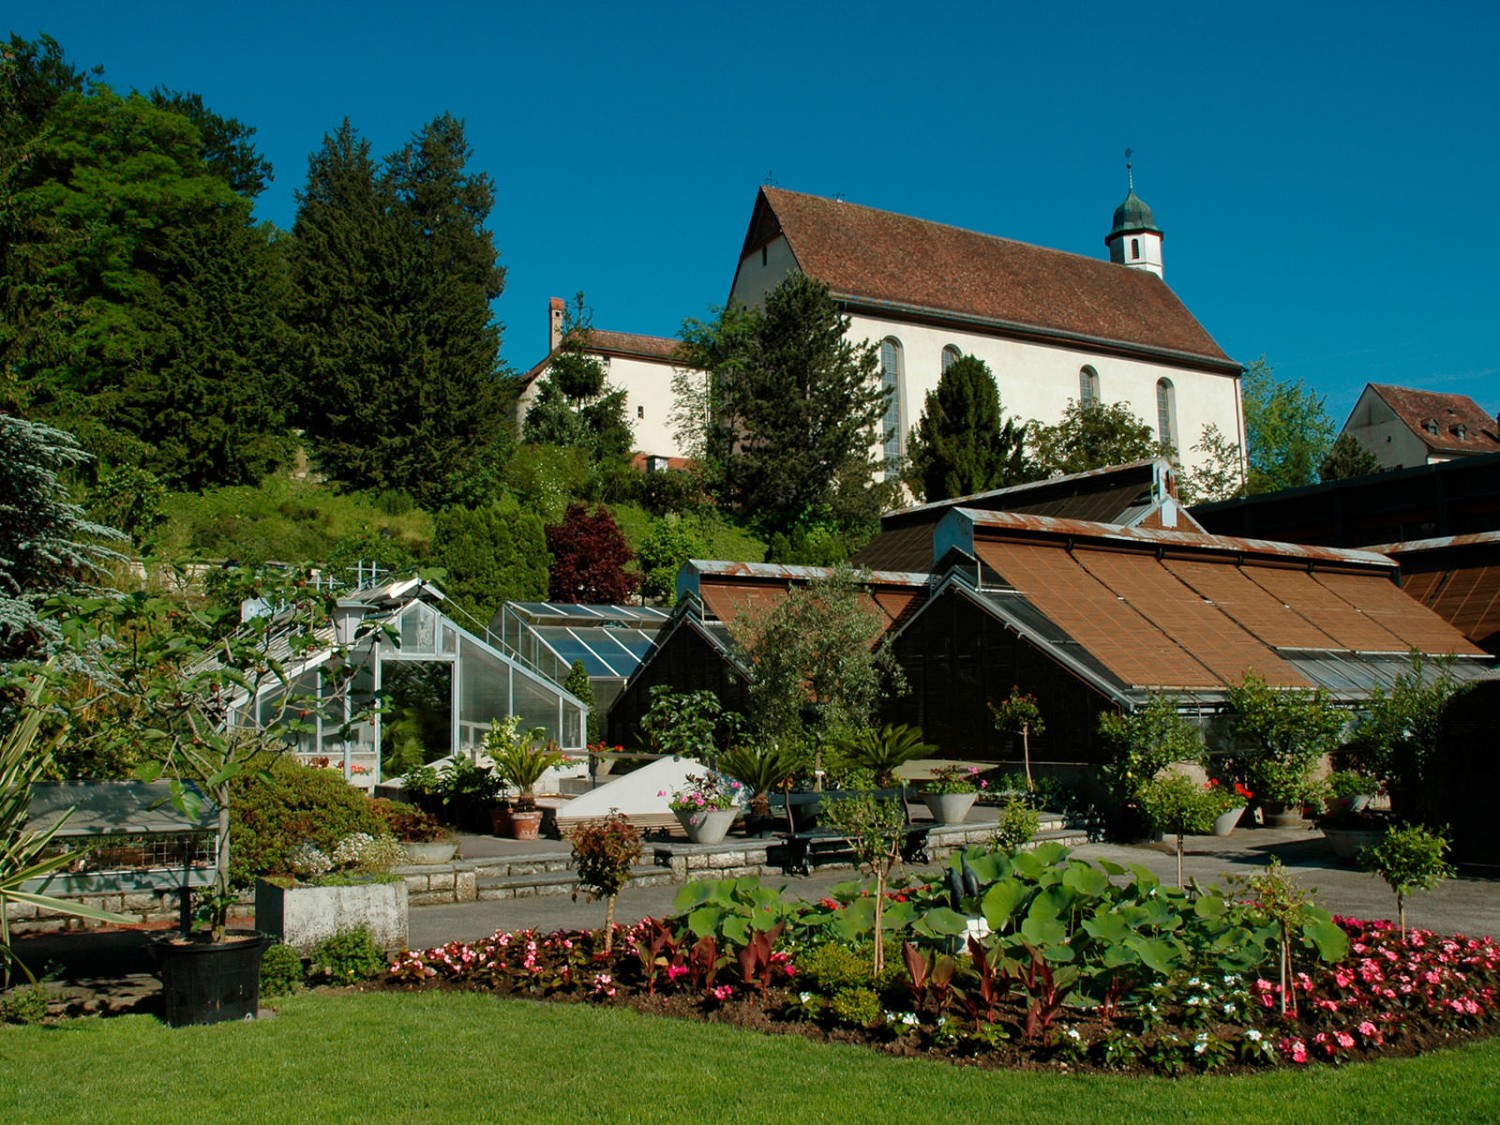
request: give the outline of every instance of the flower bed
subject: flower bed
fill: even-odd
[[[752,879],[688,885],[678,899],[679,915],[617,929],[612,956],[591,933],[522,931],[405,954],[391,965],[386,984],[394,988],[451,987],[584,1002],[627,1004],[643,1010],[875,1047],[892,1053],[950,1058],[992,1066],[1050,1065],[1167,1073],[1348,1061],[1416,1051],[1495,1030],[1500,1019],[1500,948],[1495,942],[1409,931],[1404,941],[1389,923],[1312,917],[1313,934],[1335,956],[1325,961],[1301,943],[1284,995],[1271,957],[1256,952],[1276,945],[1259,904],[1206,895],[1192,901],[1141,871],[1101,886],[1079,860],[1012,869],[1010,856],[977,872],[971,852],[954,865],[960,887],[914,884],[891,892],[885,912],[899,934],[882,977],[870,979],[870,894],[849,883],[818,904],[787,903]],[[1049,915],[1055,898],[1097,925],[1063,934]],[[989,905],[976,919],[941,904],[957,900],[964,908]]]

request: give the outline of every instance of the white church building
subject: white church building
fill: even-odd
[[[901,457],[926,398],[949,363],[967,353],[984,361],[995,375],[1005,415],[1051,423],[1060,419],[1069,400],[1123,402],[1176,450],[1185,467],[1195,464],[1192,449],[1209,423],[1244,449],[1239,364],[1225,354],[1163,281],[1162,233],[1132,186],[1106,237],[1109,261],[1058,251],[830,199],[764,186],[759,193],[736,271],[731,296],[755,305],[788,274],[798,270],[827,284],[851,322],[850,335],[879,345],[884,382],[892,391],[886,422],[885,458]]]

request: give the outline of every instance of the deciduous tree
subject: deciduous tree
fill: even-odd
[[[552,556],[550,597],[553,602],[611,604],[624,603],[635,590],[638,577],[624,569],[634,556],[609,510],[600,503],[591,510],[587,504],[570,504],[562,524],[546,528],[547,547]]]
[[[1035,419],[1028,423],[1025,439],[1031,461],[1030,475],[1033,480],[1065,475],[1162,456],[1175,460],[1176,454],[1172,448],[1159,442],[1152,428],[1133,413],[1125,403],[1083,403],[1070,400],[1062,418],[1057,424],[1047,425]]]
[[[1383,468],[1377,457],[1352,435],[1345,433],[1337,438],[1319,465],[1318,470],[1320,481],[1331,481],[1347,479],[1379,473]]]
[[[1242,381],[1242,396],[1248,449],[1249,475],[1246,493],[1254,494],[1315,484],[1318,469],[1333,443],[1334,427],[1324,407],[1325,397],[1318,395],[1299,380],[1292,382],[1276,380],[1272,366],[1262,356],[1248,366]]]

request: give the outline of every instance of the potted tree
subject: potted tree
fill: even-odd
[[[1309,690],[1272,687],[1253,673],[1247,673],[1241,684],[1230,687],[1227,693],[1233,731],[1240,744],[1233,763],[1242,780],[1259,798],[1267,827],[1299,827],[1303,822],[1303,807],[1318,800],[1322,789],[1313,774],[1324,757],[1336,750],[1347,718],[1322,689]]]
[[[804,743],[796,738],[765,738],[754,744],[734,747],[721,756],[720,764],[724,772],[747,787],[751,793],[749,807],[750,821],[748,831],[764,833],[772,830],[770,795],[773,791],[789,792],[797,777],[810,769],[811,757]]]
[[[936,822],[942,824],[959,824],[963,822],[979,795],[979,791],[987,786],[987,782],[979,777],[979,768],[953,765],[940,768],[923,786],[922,797]]]
[[[202,607],[189,607],[148,590],[113,599],[74,599],[70,604],[71,623],[95,652],[76,682],[73,711],[103,753],[141,762],[135,773],[143,781],[167,780],[174,805],[195,817],[206,798],[218,815],[214,887],[200,899],[196,915],[184,904],[182,929],[153,943],[161,965],[167,1021],[175,1026],[254,1017],[258,1010],[259,959],[267,941],[259,931],[228,928],[228,910],[236,900],[230,886],[230,783],[247,771],[264,769],[297,738],[312,734],[319,713],[348,727],[362,716],[346,706],[358,667],[348,655],[363,633],[342,634],[333,627],[334,596],[294,573],[237,569],[218,576],[216,597]],[[299,675],[298,657],[327,656]]]
[[[491,759],[496,777],[518,792],[511,810],[512,833],[517,840],[534,840],[538,838],[542,816],[535,803],[535,785],[547,770],[563,763],[567,760],[547,738],[544,728],[535,728],[522,734],[519,730],[519,717],[512,715],[502,720],[494,720],[484,738],[483,750]]]

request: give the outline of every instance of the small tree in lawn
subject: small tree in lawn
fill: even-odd
[[[1013,686],[1010,696],[1000,704],[989,704],[997,730],[1021,734],[1023,746],[1023,757],[1026,782],[1028,791],[1034,790],[1029,753],[1029,735],[1034,732],[1040,735],[1046,731],[1039,706],[1034,696],[1021,692],[1018,686]]]
[[[604,951],[607,955],[612,949],[617,896],[629,880],[631,869],[642,853],[641,830],[616,808],[605,817],[578,825],[572,835],[573,858],[579,874],[579,883],[573,894],[574,901],[581,889],[591,902],[603,897],[607,903],[604,933]]]
[[[1399,928],[1403,941],[1406,933],[1404,907],[1406,896],[1414,891],[1433,889],[1456,872],[1444,858],[1451,847],[1444,833],[1430,831],[1421,825],[1409,824],[1390,829],[1379,843],[1361,850],[1358,860],[1365,869],[1383,878],[1397,895]]]
[[[857,862],[875,878],[873,976],[878,978],[884,969],[883,918],[886,887],[892,871],[901,862],[901,849],[905,834],[905,815],[898,801],[888,798],[877,798],[867,792],[825,804],[823,814],[831,826],[848,840]]]
[[[553,602],[571,603],[616,604],[625,602],[636,588],[637,577],[624,569],[634,556],[609,510],[602,503],[591,510],[584,503],[569,504],[562,524],[546,529],[547,546],[553,560],[550,572],[550,597]]]

